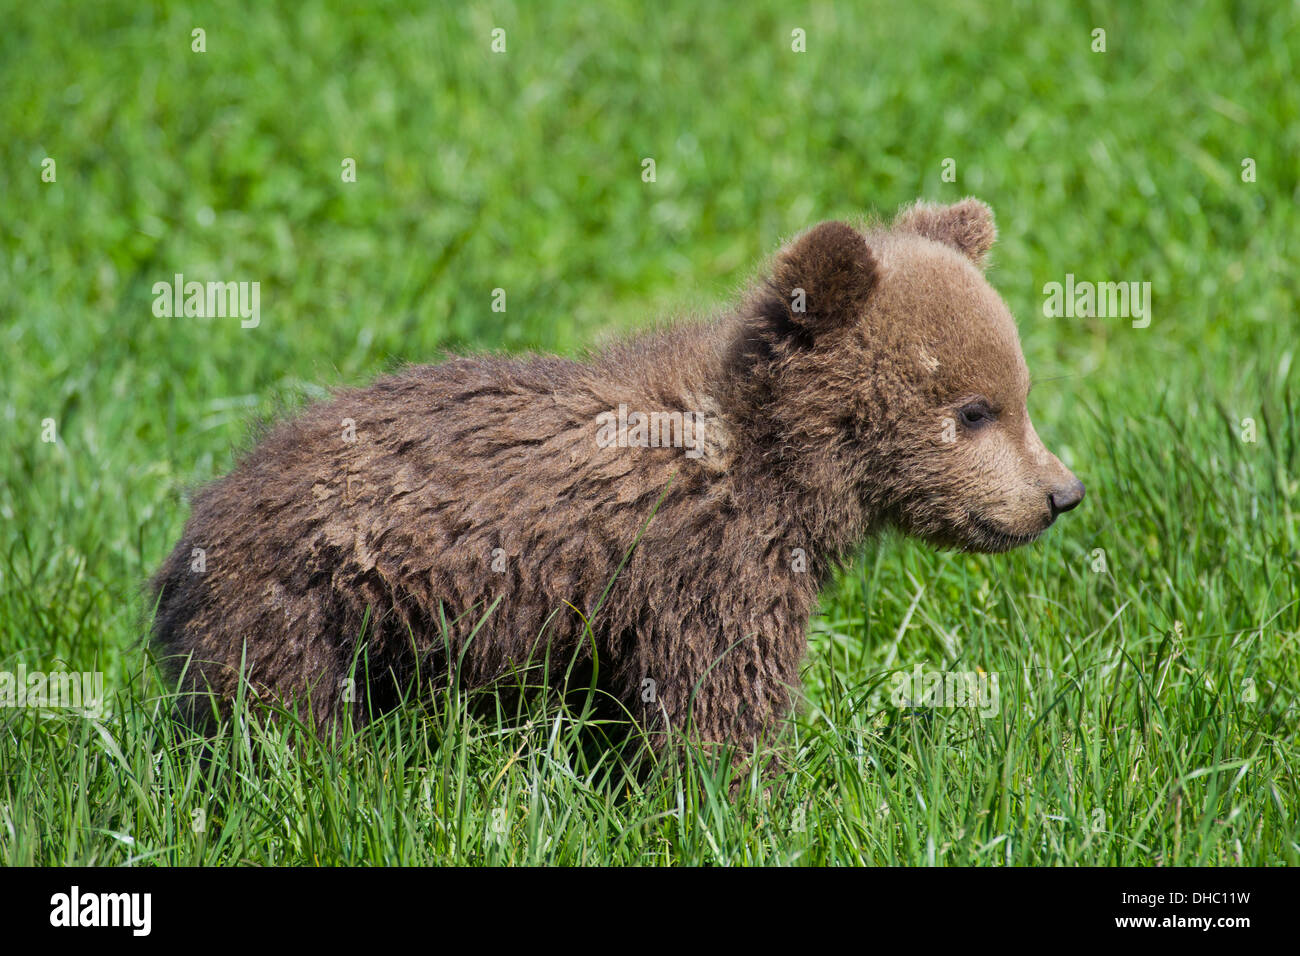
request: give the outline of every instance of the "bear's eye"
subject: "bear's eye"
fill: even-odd
[[[968,403],[959,409],[958,416],[963,426],[969,429],[978,429],[992,423],[996,420],[996,414],[988,404],[982,400]]]

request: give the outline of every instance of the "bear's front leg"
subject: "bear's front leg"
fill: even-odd
[[[690,743],[732,750],[733,762],[746,763],[756,747],[772,741],[782,720],[790,713],[799,688],[798,669],[806,644],[802,628],[754,630],[725,643],[719,629],[707,634],[693,628],[678,637],[667,655],[647,655],[643,672],[629,689],[635,696],[631,713],[640,713],[652,746],[659,753]]]

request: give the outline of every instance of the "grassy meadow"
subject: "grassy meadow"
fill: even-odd
[[[1300,862],[1300,431],[1300,272],[1300,32],[1292,3],[830,3],[388,3],[364,13],[345,3],[72,3],[8,4],[0,37],[0,672],[101,672],[107,699],[102,713],[0,706],[0,865],[327,864],[1288,865]],[[580,353],[632,328],[727,307],[782,240],[823,219],[892,213],[917,197],[950,202],[969,194],[992,205],[1001,231],[989,277],[1016,316],[1035,385],[1029,406],[1040,436],[1088,485],[1088,499],[1036,545],[1001,557],[939,553],[898,537],[869,542],[826,591],[811,628],[802,707],[783,734],[784,768],[770,788],[755,780],[734,799],[703,764],[637,778],[588,741],[582,714],[535,706],[494,720],[457,695],[395,713],[328,748],[252,713],[226,726],[209,755],[168,723],[169,702],[143,642],[150,611],[142,586],[179,537],[192,489],[228,470],[258,422],[401,365],[465,351]],[[186,279],[260,282],[260,321],[155,316],[153,285]],[[1045,317],[1045,284],[1076,280],[1150,282],[1152,319]],[[890,686],[915,669],[996,676],[997,708],[892,706]]]

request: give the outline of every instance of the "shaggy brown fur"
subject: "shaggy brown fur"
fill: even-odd
[[[816,595],[835,565],[887,524],[940,545],[994,552],[1031,541],[1083,496],[1082,485],[1040,444],[1024,407],[1029,381],[1012,316],[978,269],[995,237],[991,212],[968,199],[950,207],[914,205],[887,228],[822,223],[780,252],[770,277],[734,312],[712,323],[661,331],[613,347],[586,363],[552,358],[463,358],[406,371],[316,405],[274,430],[232,473],[199,493],[182,540],[156,576],[156,645],[185,672],[186,687],[233,699],[241,663],[255,692],[309,705],[321,729],[351,706],[358,717],[391,705],[415,674],[486,687],[544,658],[557,670],[598,655],[600,683],[650,726],[691,732],[696,739],[750,745],[791,709]],[[697,445],[682,447],[601,447],[598,423],[622,404],[634,414],[677,410],[698,415]],[[363,643],[366,663],[344,692]],[[206,567],[195,571],[194,549],[203,549]]]

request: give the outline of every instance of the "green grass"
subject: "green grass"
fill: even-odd
[[[741,12],[688,3],[602,4],[389,5],[379,14],[312,0],[296,4],[9,4],[0,50],[0,670],[102,670],[111,698],[102,718],[0,708],[0,863],[1295,864],[1300,853],[1296,734],[1300,620],[1297,273],[1300,35],[1288,4],[746,4]],[[241,718],[203,762],[195,742],[172,736],[140,642],[149,610],[139,588],[180,534],[190,489],[228,469],[255,419],[408,361],[434,361],[444,349],[577,351],[658,317],[722,308],[779,241],[817,221],[970,194],[993,205],[1002,233],[990,277],[1020,320],[1038,432],[1088,484],[1088,499],[1040,544],[1005,557],[936,554],[905,540],[873,541],[825,593],[805,673],[807,701],[782,738],[787,769],[732,801],[695,766],[639,781],[584,744],[580,716],[545,709],[499,721],[471,715],[459,697],[400,712],[327,749],[280,725]],[[262,323],[153,317],[151,285],[173,276],[261,282]],[[1152,282],[1154,321],[1043,318],[1042,286],[1065,277]],[[916,667],[998,674],[999,713],[891,707],[890,675]],[[489,52],[495,26],[507,29],[507,54]],[[790,52],[792,28],[807,30],[807,54]],[[1090,52],[1092,28],[1107,29],[1107,53]],[[358,182],[341,183],[342,158],[357,159]],[[190,52],[192,28],[207,30],[207,53]],[[492,289],[507,289],[508,312],[491,312]],[[656,158],[657,183],[641,182],[642,158]],[[40,181],[44,158],[57,161],[57,182]],[[55,419],[58,442],[40,440],[45,418]],[[957,160],[957,182],[940,178],[946,157]],[[1257,181],[1241,181],[1243,158],[1255,160]]]

